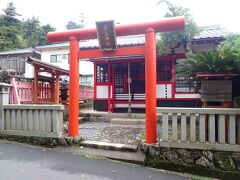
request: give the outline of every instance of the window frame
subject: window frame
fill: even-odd
[[[69,53],[64,53],[66,54],[62,54],[62,59],[69,59]]]
[[[172,74],[172,62],[169,60],[159,60],[161,61],[157,61],[157,82],[171,82],[173,77]],[[167,65],[163,64],[166,63],[167,63]],[[165,78],[167,77],[169,76],[169,78]],[[164,65],[161,65],[162,64]]]
[[[178,93],[199,93],[200,82],[193,76],[189,75],[185,75],[177,74],[175,78],[175,92]],[[178,88],[184,88],[188,91],[181,90]]]
[[[62,54],[52,54],[50,57],[50,63],[58,63],[62,62]],[[53,60],[53,58],[54,57],[57,59]],[[58,58],[59,57],[61,58]]]

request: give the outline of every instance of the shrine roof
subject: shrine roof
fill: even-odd
[[[40,60],[32,57],[28,57],[27,60],[28,63],[33,65],[33,66],[37,65],[41,68],[47,69],[48,70],[47,73],[50,69],[50,71],[54,72],[54,71],[59,73],[59,75],[69,75],[69,71],[64,69],[60,68],[59,67],[46,62]]]
[[[213,26],[208,26],[202,27],[202,32],[200,32],[200,34],[194,37],[193,41],[194,41],[198,40],[197,41],[205,39],[221,38],[225,38],[223,37],[225,36],[227,32],[226,31],[223,27],[221,27],[218,25],[211,25]]]

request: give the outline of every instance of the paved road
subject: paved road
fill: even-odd
[[[148,180],[146,179],[153,180],[157,179],[158,180],[162,179],[166,180],[181,179],[186,179],[186,177],[183,177],[172,174],[165,173],[155,170],[129,164],[111,161],[104,159],[89,158],[82,156],[72,154],[68,153],[58,152],[48,149],[41,148],[18,144],[14,144],[0,143],[0,180],[43,180],[47,179],[66,180],[80,179],[103,180],[107,180],[111,179],[118,180]]]

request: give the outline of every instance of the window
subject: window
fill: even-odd
[[[68,59],[69,58],[69,54],[62,54],[62,59]]]
[[[106,64],[100,64],[102,65],[97,65],[96,69],[97,73],[96,71],[96,76],[97,80],[96,81],[100,83],[103,83],[108,82],[108,65]]]
[[[115,93],[119,94],[122,93],[126,93],[127,91],[127,83],[125,78],[127,78],[127,68],[126,64],[121,63],[120,65],[120,63],[113,65],[115,66],[114,71],[115,69],[114,77],[115,89]],[[124,75],[125,73],[125,77]]]
[[[131,92],[134,93],[145,93],[145,63],[143,62],[138,62],[134,63],[131,63],[131,76],[132,80],[131,87]]]
[[[188,75],[178,75],[180,74],[176,75],[175,84],[176,88],[176,92],[198,92],[199,87],[199,83],[195,78],[195,77]]]
[[[171,61],[160,61],[158,62],[157,63],[157,81],[171,81],[172,77],[171,66]]]
[[[60,54],[56,55],[51,55],[50,63],[51,62],[52,63],[56,63],[61,62],[62,58],[62,55]]]

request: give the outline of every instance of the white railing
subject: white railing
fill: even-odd
[[[146,98],[145,99],[145,94],[134,94],[134,100],[145,100]]]
[[[234,108],[236,109],[218,108],[220,109],[210,108],[157,108],[157,115],[162,117],[162,121],[160,124],[161,131],[160,132],[160,146],[165,147],[181,148],[198,149],[218,150],[227,151],[240,151],[240,109]]]
[[[2,118],[0,134],[15,135],[29,136],[46,137],[50,137],[57,138],[62,136],[63,122],[63,112],[64,106],[60,105],[3,105],[3,118]]]
[[[128,100],[129,99],[129,95],[127,94],[115,94],[115,99],[118,100]]]
[[[129,94],[115,94],[115,99],[118,100],[128,100],[129,98]],[[145,94],[134,94],[133,100],[145,100]],[[130,95],[131,97],[132,100],[132,94]]]

